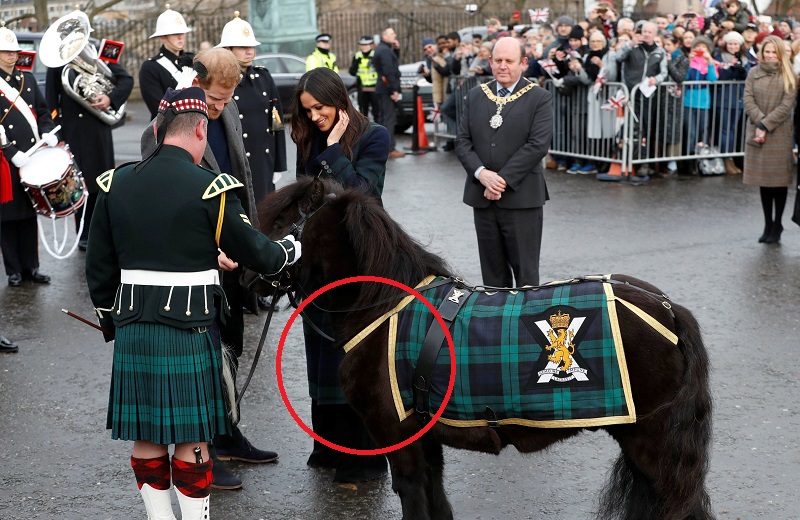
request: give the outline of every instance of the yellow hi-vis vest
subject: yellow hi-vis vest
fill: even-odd
[[[333,70],[338,73],[338,68],[336,64],[336,57],[333,52],[329,52],[327,55],[323,53],[316,47],[315,50],[307,57],[306,64],[306,71],[308,71],[320,67],[325,67]]]
[[[378,77],[377,73],[372,65],[372,55],[366,56],[360,50],[356,52],[355,57],[358,61],[358,69],[356,74],[360,81],[361,86],[366,87],[374,87],[377,83]]]

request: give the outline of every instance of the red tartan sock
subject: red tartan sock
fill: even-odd
[[[132,456],[130,460],[137,482],[140,491],[143,485],[147,484],[155,489],[162,490],[166,490],[170,489],[170,471],[169,456],[165,455],[161,457],[150,459],[145,459],[137,458]]]
[[[208,496],[210,492],[210,487],[213,479],[212,472],[213,460],[209,459],[208,461],[201,463],[191,463],[172,457],[172,478],[175,488],[187,497],[196,498],[204,498]]]

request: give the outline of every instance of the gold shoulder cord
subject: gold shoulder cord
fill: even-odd
[[[221,194],[219,214],[218,215],[218,219],[215,236],[215,240],[218,247],[220,247],[220,240],[223,221],[225,204],[226,200],[226,192],[222,192]]]

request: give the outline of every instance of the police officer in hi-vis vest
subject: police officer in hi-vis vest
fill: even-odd
[[[338,72],[338,67],[336,63],[336,55],[330,51],[332,36],[326,33],[322,33],[315,38],[316,46],[315,50],[306,58],[306,71],[321,67],[325,67]]]
[[[156,30],[149,38],[160,37],[162,44],[157,55],[151,57],[142,63],[139,73],[139,81],[142,97],[150,113],[151,119],[156,117],[160,100],[168,88],[175,88],[185,68],[187,72],[191,71],[193,55],[184,51],[187,33],[191,31],[181,14],[171,9],[168,3],[166,9],[157,19]]]
[[[377,100],[375,93],[378,76],[373,66],[372,62],[374,43],[373,37],[369,36],[362,36],[359,41],[359,49],[354,56],[349,71],[350,74],[357,77],[358,97],[359,110],[363,115],[368,116],[370,104],[372,106],[373,118],[377,119],[378,107]]]
[[[233,19],[224,26],[220,42],[217,46],[229,49],[237,57],[242,73],[242,78],[235,90],[233,98],[238,106],[242,128],[242,136],[245,150],[252,174],[252,179],[255,202],[259,202],[275,189],[276,173],[287,171],[285,132],[282,125],[283,111],[277,87],[269,71],[264,67],[253,65],[256,49],[260,42],[256,41],[251,25],[246,21],[241,19],[237,10]]]

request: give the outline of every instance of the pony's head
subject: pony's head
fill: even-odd
[[[302,244],[302,256],[294,273],[296,280],[307,294],[329,283],[352,276],[374,276],[390,278],[413,287],[428,275],[446,275],[450,270],[439,257],[426,251],[391,218],[377,199],[360,189],[346,189],[334,181],[314,178],[304,178],[271,194],[259,207],[259,219],[264,233],[276,240],[302,227],[299,239]],[[345,286],[345,290],[335,294],[337,301],[347,308],[369,308],[384,312],[392,308],[406,293],[386,284],[374,283],[361,283]]]

